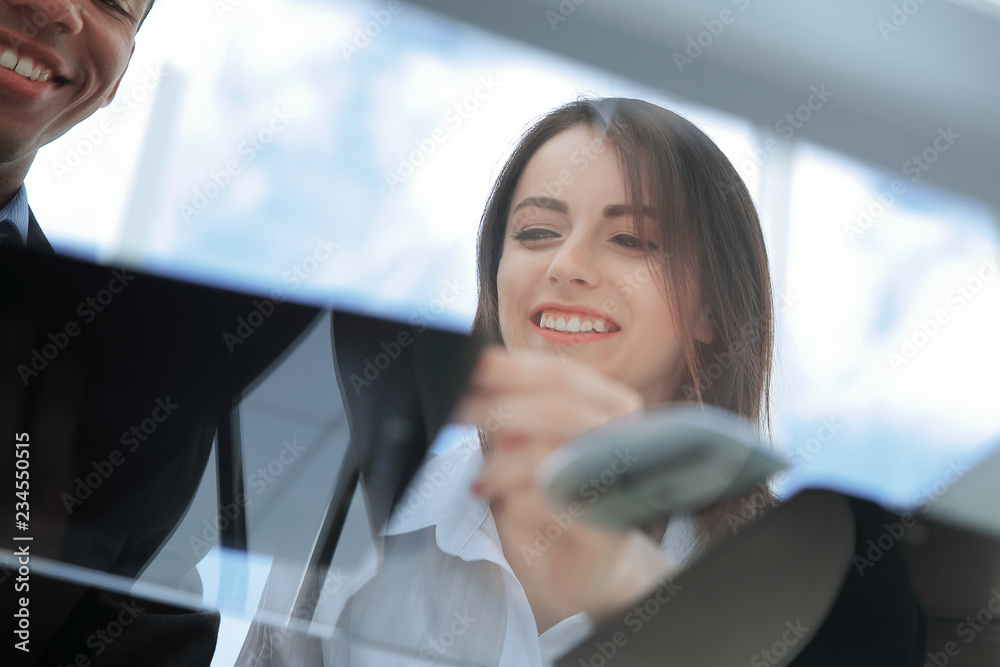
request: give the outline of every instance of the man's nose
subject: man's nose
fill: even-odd
[[[34,31],[41,30],[50,27],[56,27],[67,34],[79,34],[83,28],[83,11],[78,0],[7,0],[11,6],[19,8],[24,18],[18,29],[29,39],[34,37]]]

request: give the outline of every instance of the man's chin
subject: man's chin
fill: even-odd
[[[9,126],[5,118],[0,117],[0,177],[4,177],[15,171],[26,171],[33,161],[36,155],[37,149],[30,139],[25,139],[12,132],[7,132]]]

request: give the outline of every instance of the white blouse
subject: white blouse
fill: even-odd
[[[342,594],[316,611],[317,620],[334,623],[360,641],[344,641],[342,632],[322,643],[323,663],[328,666],[385,667],[452,664],[512,667],[538,667],[549,664],[588,636],[594,626],[584,613],[567,618],[540,635],[524,591],[504,556],[495,524],[487,502],[472,493],[471,488],[483,465],[475,428],[464,429],[459,444],[442,454],[429,457],[415,477],[386,527],[381,566],[373,561],[351,585],[338,587]],[[660,548],[671,560],[685,566],[695,554],[695,524],[689,516],[673,515]]]

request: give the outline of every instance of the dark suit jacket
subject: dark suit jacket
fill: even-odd
[[[35,218],[33,212],[29,210],[29,224],[26,242],[26,248],[35,252],[54,253],[53,249],[42,231]]]
[[[11,444],[12,433],[30,433],[32,554],[128,578],[139,576],[174,532],[202,480],[213,444],[217,417],[314,320],[318,310],[287,303],[274,306],[274,314],[235,350],[227,349],[222,337],[260,298],[125,272],[126,287],[108,288],[116,270],[56,256],[31,215],[25,251],[0,247],[0,283],[14,287],[0,291],[0,434]],[[174,608],[32,574],[30,585],[31,654],[10,650],[10,637],[1,655],[11,655],[13,664],[41,665],[96,664],[113,666],[210,665],[219,627],[219,614]],[[193,567],[204,554],[192,548],[169,554],[177,585],[201,586]],[[34,375],[16,369],[31,367],[32,352],[54,344],[70,322],[80,331]],[[9,443],[0,454],[3,479],[13,480],[14,447]],[[0,522],[13,527],[13,501],[0,505]],[[110,298],[110,304],[90,303],[93,297]],[[16,596],[8,595],[4,602],[13,606]]]
[[[78,410],[67,409],[66,418],[76,422],[76,436],[57,443],[51,435],[51,427],[37,421],[19,425],[32,436],[32,510],[32,531],[44,538],[60,533],[59,546],[38,540],[32,553],[128,577],[138,576],[183,515],[199,483],[212,447],[215,427],[212,415],[203,411],[169,429],[151,447],[168,439],[186,443],[170,452],[135,457],[123,471],[102,481],[94,496],[68,516],[44,509],[45,502],[58,504],[64,493],[75,494],[75,480],[93,472],[93,463],[107,461],[109,431],[119,432],[121,422],[106,409],[113,387],[89,380],[74,392],[73,361],[59,369],[57,358],[33,394],[31,385],[21,396],[40,411],[52,410],[52,394],[40,399],[37,392],[49,391],[75,393]],[[108,665],[210,665],[220,623],[219,614],[172,607],[32,574],[29,592],[32,615],[30,653],[13,652],[16,665],[73,665],[79,656]],[[133,391],[132,406],[124,405],[120,396],[110,402],[119,404],[125,423],[150,410],[155,398],[147,391]],[[25,249],[48,256],[56,255],[31,211]],[[197,579],[194,553],[189,562],[180,565]],[[69,368],[68,375],[50,375]],[[118,637],[118,623],[127,622]],[[157,468],[155,476],[140,474]],[[66,523],[61,526],[52,525],[61,519]]]

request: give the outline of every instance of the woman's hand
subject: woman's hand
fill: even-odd
[[[536,468],[551,452],[572,437],[615,418],[638,412],[644,406],[637,390],[608,378],[580,362],[530,350],[507,350],[499,346],[485,350],[473,375],[470,390],[461,409],[464,420],[482,424],[487,431],[492,450],[481,479],[480,494],[490,498],[530,488]]]
[[[589,428],[638,412],[644,404],[638,392],[581,363],[534,351],[491,348],[484,352],[459,411],[460,420],[480,423],[487,431],[491,448],[475,492],[498,503],[500,510],[494,514],[507,560],[520,580],[541,630],[580,610],[595,616],[619,607],[642,594],[675,568],[660,555],[657,546],[639,531],[610,531],[585,523],[585,508],[573,515],[552,506],[533,482],[537,467],[556,447]]]

